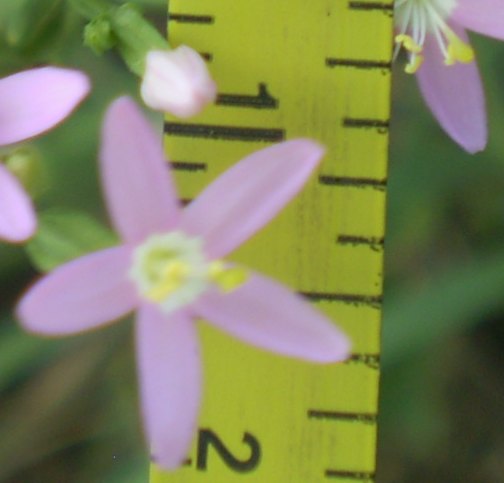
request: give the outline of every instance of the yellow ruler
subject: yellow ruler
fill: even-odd
[[[220,173],[246,155],[269,144],[301,136],[317,139],[329,148],[323,164],[301,195],[270,225],[234,253],[232,258],[278,279],[303,294],[347,331],[353,341],[353,355],[347,363],[322,367],[269,354],[241,343],[203,323],[199,325],[203,348],[204,400],[197,433],[187,464],[175,473],[164,473],[153,465],[150,483],[234,482],[293,483],[373,481],[375,471],[384,223],[386,189],[393,2],[337,0],[170,0],[169,36],[172,45],[189,44],[203,53],[219,86],[219,101],[202,115],[184,122],[170,118],[165,122],[166,148],[173,165],[182,198],[190,200]]]

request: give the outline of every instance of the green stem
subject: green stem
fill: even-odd
[[[107,1],[101,0],[67,0],[81,15],[90,20],[92,20],[98,16],[102,14],[107,12],[111,6]]]
[[[132,72],[142,77],[145,69],[145,57],[150,50],[169,50],[170,46],[165,38],[145,19],[134,5],[127,3],[121,5],[113,4],[105,0],[68,0],[79,13],[90,20],[85,31],[85,43],[99,54],[113,47],[118,49],[123,59]]]
[[[166,50],[170,49],[167,41],[150,23],[145,20],[135,7],[128,4],[124,4],[116,9],[110,17],[113,31],[118,40],[117,45],[125,61],[133,72],[140,76],[143,76],[145,57],[148,51],[153,49]]]

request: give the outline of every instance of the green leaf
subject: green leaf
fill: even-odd
[[[62,21],[66,10],[64,0],[25,0],[18,2],[16,11],[11,16],[7,24],[7,40],[12,47],[25,51],[39,49],[44,45],[52,41],[59,33],[64,22]]]
[[[434,273],[419,286],[404,287],[385,294],[385,302],[383,332],[383,361],[385,365],[394,363],[411,353],[424,348],[450,333],[457,332],[480,321],[482,317],[504,306],[504,252],[500,252],[449,267],[442,268],[439,273]]]
[[[26,250],[34,265],[43,272],[49,271],[62,264],[85,254],[117,244],[117,238],[112,232],[90,216],[82,212],[63,210],[49,210],[39,215],[39,229],[34,238],[27,243]]]

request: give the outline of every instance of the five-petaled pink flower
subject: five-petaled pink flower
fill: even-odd
[[[0,146],[18,142],[39,134],[53,127],[68,116],[89,91],[89,82],[86,76],[78,71],[53,67],[43,67],[25,71],[0,79]],[[21,242],[32,236],[36,228],[36,217],[31,201],[16,178],[0,163],[0,239],[12,242]]]
[[[222,259],[272,219],[303,186],[323,155],[323,148],[308,140],[294,140],[269,147],[247,157],[223,174],[185,208],[181,210],[162,152],[161,143],[130,99],[124,97],[114,102],[106,114],[101,155],[101,170],[107,204],[114,224],[123,241],[121,245],[84,256],[57,269],[34,285],[20,301],[18,314],[23,326],[33,332],[59,336],[94,328],[137,309],[136,332],[142,411],[151,452],[157,464],[169,469],[181,464],[186,456],[195,430],[200,399],[200,359],[194,319],[200,317],[232,335],[258,347],[285,355],[320,363],[339,362],[348,356],[349,343],[346,337],[326,318],[300,297],[271,279]]]
[[[465,28],[504,40],[504,1],[497,0],[395,0],[395,22],[398,33],[396,40],[398,47],[402,45],[408,52],[410,60],[405,70],[410,73],[416,73],[420,89],[429,107],[445,131],[468,152],[474,153],[483,149],[487,142],[487,124],[484,94],[478,70]]]

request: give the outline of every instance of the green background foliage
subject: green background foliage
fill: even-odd
[[[448,139],[431,117],[417,91],[414,78],[403,74],[400,61],[394,75],[394,95],[389,192],[383,343],[383,363],[378,478],[379,482],[504,482],[504,435],[503,428],[504,370],[504,135],[504,44],[473,35],[488,98],[490,142],[486,152],[470,157]],[[37,207],[42,216],[42,230],[26,249],[0,244],[0,482],[130,483],[147,481],[148,462],[138,414],[131,322],[116,324],[103,330],[61,340],[41,339],[20,331],[12,310],[21,291],[37,277],[36,267],[43,271],[58,263],[49,247],[57,246],[65,259],[114,242],[107,227],[95,164],[102,115],[109,101],[122,94],[137,95],[138,83],[113,52],[97,58],[81,41],[83,22],[62,0],[0,1],[0,75],[47,62],[81,68],[92,76],[94,88],[90,97],[66,123],[31,144],[37,151],[44,179],[43,188],[35,191]],[[164,0],[137,1],[149,18],[163,30],[165,10]],[[161,129],[160,117],[152,116]]]

